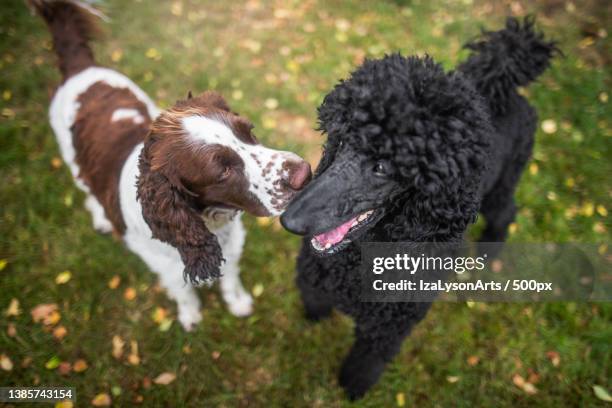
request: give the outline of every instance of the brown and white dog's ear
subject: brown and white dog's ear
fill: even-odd
[[[149,136],[141,153],[139,160],[140,175],[137,182],[138,193],[137,198],[141,203],[143,216],[152,231],[153,237],[174,246],[179,252],[185,266],[184,275],[193,283],[200,283],[221,277],[220,268],[223,261],[222,251],[215,235],[209,231],[199,213],[194,209],[193,196],[178,180],[171,180],[162,169],[151,169],[151,148],[156,142],[154,138]]]

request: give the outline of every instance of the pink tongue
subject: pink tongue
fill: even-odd
[[[332,230],[315,236],[315,238],[322,246],[326,246],[328,244],[334,245],[341,241],[345,236],[350,229],[353,223],[357,217],[355,217],[346,222]]]

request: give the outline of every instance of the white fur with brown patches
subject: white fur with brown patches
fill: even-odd
[[[282,189],[280,183],[288,177],[288,171],[282,167],[286,161],[301,161],[300,157],[290,152],[271,149],[258,144],[248,144],[241,141],[224,122],[203,116],[188,116],[182,119],[183,127],[189,136],[196,142],[207,144],[216,144],[229,147],[237,153],[244,163],[244,171],[249,184],[249,190],[265,207],[271,215],[279,215],[282,211],[285,200],[282,193],[287,189]]]
[[[141,115],[139,111],[135,109],[129,109],[121,108],[114,111],[111,117],[111,122],[115,122],[123,120],[131,120],[135,124],[140,124],[144,123],[145,118]]]

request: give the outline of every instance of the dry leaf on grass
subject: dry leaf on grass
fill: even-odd
[[[396,402],[398,407],[404,407],[405,405],[405,394],[402,392],[396,394]]]
[[[63,325],[56,327],[53,331],[53,337],[59,340],[62,340],[67,334],[67,330]]]
[[[612,396],[608,393],[606,389],[601,386],[597,385],[593,385],[593,390],[597,398],[603,401],[610,402],[612,402]]]
[[[135,289],[131,287],[128,287],[124,292],[124,298],[129,301],[131,301],[135,299],[137,294]]]
[[[140,358],[138,354],[138,343],[135,341],[131,341],[130,344],[130,353],[128,356],[128,360],[129,364],[134,365],[138,365],[140,362]]]
[[[58,367],[58,372],[62,375],[68,375],[72,371],[72,367],[71,363],[67,362],[61,362]]]
[[[115,289],[120,285],[121,279],[119,276],[115,275],[110,279],[108,283],[108,287],[111,289]]]
[[[112,354],[114,358],[119,359],[122,357],[123,353],[123,348],[125,344],[124,340],[119,336],[115,335],[112,339]]]
[[[45,364],[45,368],[49,370],[53,370],[57,368],[60,365],[61,361],[59,357],[57,356],[53,356],[52,358],[48,360]]]
[[[156,377],[153,381],[155,384],[162,385],[167,385],[171,383],[176,379],[176,375],[174,373],[168,372],[164,372]]]
[[[78,373],[81,372],[85,371],[88,367],[88,366],[87,362],[83,359],[79,359],[75,361],[73,365],[73,370]]]
[[[252,291],[253,296],[257,298],[263,294],[264,288],[263,284],[259,283],[258,283],[253,286]]]
[[[59,285],[64,284],[70,281],[72,275],[70,271],[66,270],[57,275],[57,276],[55,279],[55,283]]]
[[[17,333],[16,327],[14,323],[9,323],[8,327],[7,328],[7,335],[12,338],[13,337],[15,337]]]
[[[546,354],[549,359],[554,367],[558,367],[560,364],[560,356],[558,352],[554,351],[548,351]]]
[[[28,357],[30,356],[26,357],[21,361],[21,366],[22,368],[26,368],[29,367],[32,361],[32,357]]]
[[[63,162],[62,161],[59,157],[53,157],[50,162],[53,169],[59,169],[62,165]]]
[[[97,395],[96,395],[92,401],[91,402],[92,405],[97,407],[101,407],[110,406],[111,404],[111,399],[109,395],[105,393],[101,393]]]
[[[6,317],[14,316],[18,316],[21,312],[21,311],[18,299],[14,298],[10,300],[10,302],[8,307],[5,312]]]
[[[519,388],[523,390],[526,394],[532,395],[536,394],[538,391],[536,387],[532,384],[526,381],[521,375],[517,374],[515,374],[512,379],[513,383]]]
[[[11,371],[13,368],[13,364],[11,360],[7,355],[1,353],[0,358],[0,368],[5,371]]]
[[[478,364],[479,362],[479,357],[474,355],[467,358],[467,362],[469,366],[474,366]]]
[[[35,307],[31,310],[31,314],[33,321],[37,323],[41,321],[46,324],[45,321],[50,321],[52,314],[57,311],[58,307],[57,304],[53,304],[49,303],[50,304],[41,304]]]

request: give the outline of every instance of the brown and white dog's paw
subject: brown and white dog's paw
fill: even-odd
[[[245,317],[251,315],[253,311],[253,300],[250,294],[243,290],[238,290],[230,294],[224,293],[224,299],[226,302],[230,311],[234,316],[239,317]]]
[[[193,330],[202,320],[202,315],[198,307],[193,307],[190,305],[179,305],[179,313],[178,318],[181,324],[185,330],[189,332]]]

